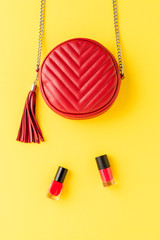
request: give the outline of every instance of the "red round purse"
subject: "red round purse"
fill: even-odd
[[[123,69],[119,35],[117,9],[116,1],[113,0],[113,7],[117,47],[119,66],[114,56],[110,52],[109,50],[99,43],[93,40],[85,38],[76,38],[65,41],[52,49],[45,59],[40,67],[44,19],[44,13],[45,1],[41,0],[40,30],[37,65],[37,74],[36,79],[26,101],[17,140],[24,142],[38,142],[43,141],[43,137],[35,116],[35,90],[38,79],[41,93],[44,100],[51,109],[58,114],[66,118],[73,119],[83,119],[92,118],[97,116],[108,110],[115,100],[119,91],[121,80],[123,77]]]
[[[42,96],[49,107],[58,114],[64,117],[74,119],[82,119],[94,117],[106,111],[113,103],[118,93],[121,79],[119,68],[115,59],[111,53],[107,49],[97,42],[89,39],[78,38],[76,39],[72,39],[64,42],[55,47],[47,56],[43,62],[39,74],[39,83]]]

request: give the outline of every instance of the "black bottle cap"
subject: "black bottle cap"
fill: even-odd
[[[55,177],[54,180],[58,182],[63,183],[68,170],[69,169],[64,168],[60,166],[58,169]]]
[[[110,166],[107,155],[101,155],[103,156],[96,157],[96,160],[98,167],[99,170],[104,169],[110,167]]]

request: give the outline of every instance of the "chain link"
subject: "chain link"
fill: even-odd
[[[124,78],[123,67],[122,57],[121,50],[120,40],[119,31],[118,16],[117,6],[117,2],[116,0],[112,0],[113,6],[114,22],[115,32],[116,42],[117,50],[118,60],[120,72],[122,78]]]
[[[36,69],[37,73],[34,83],[34,85],[37,85],[38,79],[38,73],[40,65],[41,58],[42,46],[43,38],[44,22],[45,6],[45,0],[41,0],[40,11],[40,15],[39,30],[38,46],[37,58],[37,62]]]
[[[40,11],[40,15],[39,32],[38,46],[37,59],[37,63],[36,68],[37,74],[34,83],[34,85],[37,85],[38,79],[38,73],[40,65],[41,57],[42,48],[43,36],[44,23],[45,5],[45,0],[40,0],[41,2]],[[117,2],[116,0],[112,0],[113,6],[114,22],[115,32],[116,42],[117,50],[118,60],[121,77],[124,77],[123,68],[122,56],[121,51],[120,39],[119,32],[118,17],[117,6]]]

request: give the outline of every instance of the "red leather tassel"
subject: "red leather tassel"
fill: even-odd
[[[20,126],[17,138],[18,141],[28,143],[34,142],[36,143],[40,143],[40,139],[42,141],[44,141],[41,131],[35,116],[35,107],[36,95],[35,91],[36,85],[34,85],[33,88],[34,89],[30,91],[27,97],[24,108]]]

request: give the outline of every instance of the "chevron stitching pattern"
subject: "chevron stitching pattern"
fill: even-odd
[[[70,97],[72,100],[73,101],[69,101],[66,94],[64,94],[65,90],[63,91],[62,91],[55,85],[54,84],[47,76],[45,76],[48,80],[48,82],[44,85],[47,86],[48,84],[47,90],[50,92],[51,96],[49,99],[53,99],[52,98],[52,94],[54,96],[53,98],[55,98],[55,97],[58,93],[58,97],[56,99],[61,105],[62,106],[65,108],[65,105],[66,105],[68,108],[67,104],[70,105],[77,110],[79,110],[76,107],[72,98],[70,95]],[[66,103],[64,106],[63,102],[65,101]]]
[[[98,45],[92,42],[87,41],[80,39],[76,39],[65,42],[53,50],[48,56],[45,60],[42,66],[42,70],[41,83],[47,100],[52,106],[58,110],[66,113],[77,114],[83,114],[100,109],[111,100],[116,90],[117,84],[117,74],[114,62],[111,55],[104,49]]]

